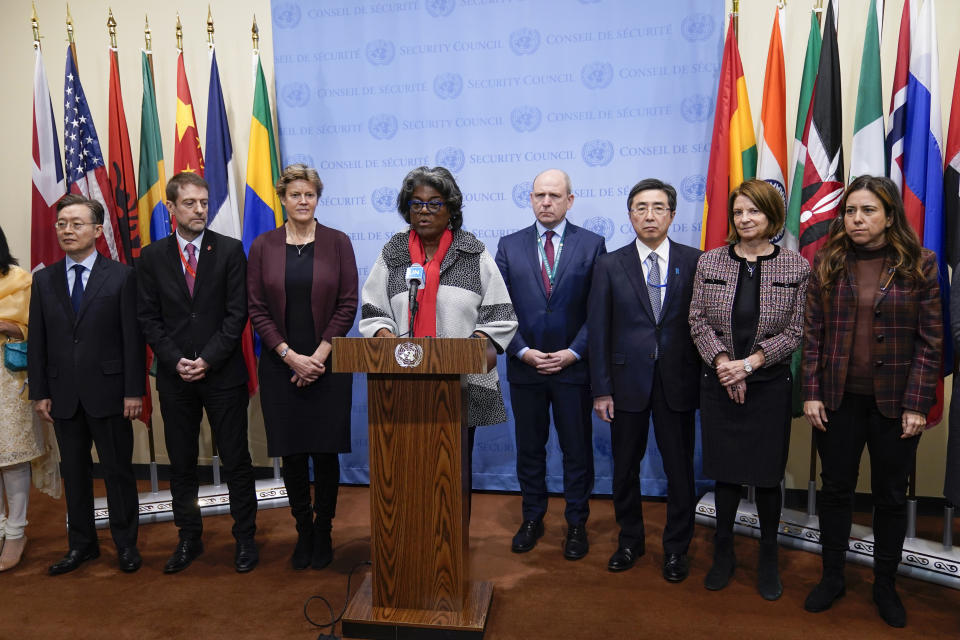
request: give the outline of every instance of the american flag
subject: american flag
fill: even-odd
[[[103,235],[97,242],[97,249],[114,260],[122,261],[124,257],[118,249],[121,245],[112,194],[112,189],[94,124],[74,60],[71,49],[67,48],[64,93],[64,140],[65,170],[68,190],[100,202],[105,212]]]

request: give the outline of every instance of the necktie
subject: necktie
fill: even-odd
[[[544,251],[546,258],[546,263],[542,263],[541,267],[542,271],[541,273],[548,298],[551,295],[552,289],[547,269],[547,263],[549,264],[550,272],[553,272],[555,261],[555,251],[552,239],[555,234],[553,230],[547,230],[544,235]]]
[[[74,272],[74,281],[71,293],[71,303],[75,314],[79,311],[83,299],[84,289],[82,278],[85,267],[80,264],[75,264],[71,267]]]
[[[196,269],[197,267],[197,260],[195,254],[196,246],[191,243],[187,243],[186,248],[188,254],[187,267],[184,272],[187,286],[191,296],[193,295],[194,291]]]
[[[649,271],[647,281],[647,285],[650,302],[656,319],[659,324],[661,313],[661,300],[660,287],[661,283],[659,266],[656,254],[651,252],[648,257]]]

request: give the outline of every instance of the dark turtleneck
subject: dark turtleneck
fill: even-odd
[[[874,360],[872,356],[872,349],[875,339],[873,328],[874,324],[874,311],[873,306],[881,284],[881,277],[885,258],[887,254],[887,246],[876,249],[854,248],[853,281],[856,285],[857,299],[857,310],[849,366],[845,384],[845,390],[853,393],[874,395]]]

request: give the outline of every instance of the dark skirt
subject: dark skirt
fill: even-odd
[[[326,364],[328,372],[311,385],[300,388],[290,382],[292,372],[275,353],[265,351],[260,358],[259,371],[261,405],[266,431],[268,456],[275,457],[305,453],[347,453],[351,451],[351,440],[352,374],[330,374],[331,364],[329,357]]]
[[[738,404],[729,398],[725,389],[719,382],[714,369],[706,366],[702,367],[700,402],[702,441],[703,445],[703,471],[706,476],[717,481],[765,487],[777,486],[783,477],[788,455],[790,433],[793,378],[788,364],[777,364],[772,370],[764,371],[764,380],[747,380],[747,390],[744,404]]]

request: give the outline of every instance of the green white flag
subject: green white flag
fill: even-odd
[[[850,181],[861,175],[884,176],[885,172],[884,130],[880,54],[880,21],[882,14],[882,0],[870,1],[863,50],[854,127],[850,173]]]

